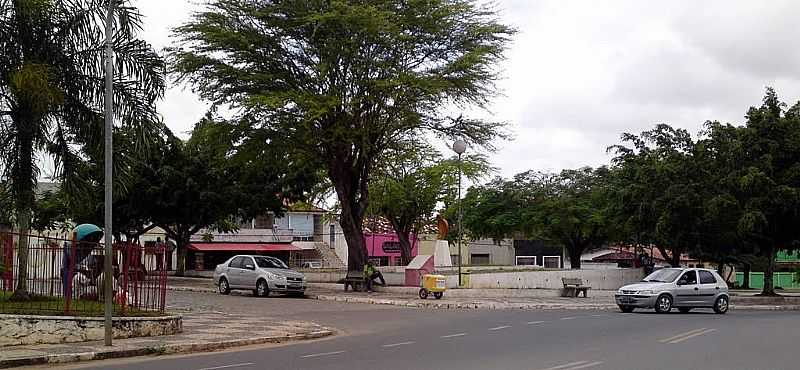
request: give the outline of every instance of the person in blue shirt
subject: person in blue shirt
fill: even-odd
[[[82,224],[75,227],[72,232],[75,236],[76,243],[74,257],[71,242],[65,242],[63,247],[62,268],[62,292],[65,297],[69,291],[69,285],[81,265],[91,253],[95,249],[99,248],[99,242],[103,236],[103,231],[98,226],[91,224]],[[74,263],[75,268],[70,273],[70,265]]]

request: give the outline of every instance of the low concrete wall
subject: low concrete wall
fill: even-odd
[[[482,273],[472,273],[469,278],[469,288],[496,288],[519,289],[560,289],[564,287],[561,278],[582,278],[583,284],[599,290],[615,290],[624,285],[640,281],[644,277],[642,269],[605,269],[601,270],[559,270],[504,272]],[[453,287],[457,286],[458,276],[448,276],[448,285]]]
[[[0,314],[0,347],[18,345],[70,343],[87,341],[104,340],[104,317],[43,316],[29,315],[16,315]],[[162,317],[147,317],[113,318],[113,332],[114,338],[126,338],[167,335],[176,334],[182,332],[182,316],[166,316]]]

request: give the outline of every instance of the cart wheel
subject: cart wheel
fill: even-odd
[[[426,299],[428,297],[428,293],[427,289],[423,288],[421,288],[419,292],[419,297],[422,299]]]
[[[434,295],[435,299],[441,299],[443,296],[443,292],[434,292]]]

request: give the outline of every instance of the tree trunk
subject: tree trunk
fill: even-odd
[[[764,280],[763,289],[760,295],[767,296],[773,296],[777,295],[774,290],[774,284],[773,277],[775,268],[776,250],[775,246],[771,246],[766,249],[767,253],[768,261],[767,267],[764,273]]]
[[[742,289],[750,289],[750,277],[752,265],[749,263],[745,263],[743,266],[743,278]]]
[[[362,220],[357,220],[352,214],[351,206],[345,203],[341,203],[342,207],[342,214],[340,222],[344,236],[348,246],[348,258],[347,265],[349,271],[361,271],[367,259],[367,253],[366,244],[363,233],[362,224]]]
[[[16,124],[18,132],[18,137],[15,149],[18,153],[17,164],[11,168],[12,192],[15,196],[17,220],[19,228],[18,257],[18,277],[17,285],[11,299],[16,300],[26,300],[30,299],[27,289],[29,246],[29,240],[31,212],[35,202],[35,185],[33,149],[34,130],[35,120],[29,117],[17,116]]]
[[[28,235],[30,231],[30,213],[29,209],[20,209],[18,212],[18,220],[19,228],[18,241],[17,258],[18,262],[17,283],[15,290],[10,298],[13,301],[28,301],[30,297],[27,291],[28,268],[29,246],[29,239]]]
[[[412,247],[410,239],[410,233],[406,232],[400,232],[396,231],[398,238],[400,246],[401,252],[401,262],[403,266],[407,266],[411,262],[411,257]]]
[[[363,233],[363,223],[364,213],[368,205],[368,185],[367,181],[368,167],[361,170],[349,167],[338,158],[331,158],[328,168],[329,177],[334,186],[341,208],[340,224],[348,247],[348,258],[347,265],[349,271],[361,271],[367,259],[368,254]]]
[[[570,260],[571,269],[581,269],[581,256],[583,252],[585,245],[578,243],[572,243],[567,246],[568,253]]]
[[[175,276],[185,276],[187,254],[188,250],[189,241],[189,237],[180,236],[176,242],[177,259],[176,264],[176,269]]]

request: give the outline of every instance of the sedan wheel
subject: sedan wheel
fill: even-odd
[[[658,313],[667,313],[671,311],[672,305],[672,298],[668,295],[664,294],[659,296],[656,302],[655,307],[655,311]]]
[[[718,314],[724,314],[728,311],[729,307],[729,303],[728,298],[727,296],[719,296],[715,302],[714,307],[714,311]]]
[[[220,278],[219,283],[219,287],[218,287],[220,295],[221,294],[226,295],[230,293],[230,287],[226,278],[222,277],[224,278]]]
[[[255,295],[258,297],[268,297],[269,295],[269,289],[266,281],[262,279],[257,282],[257,286],[256,288]]]

